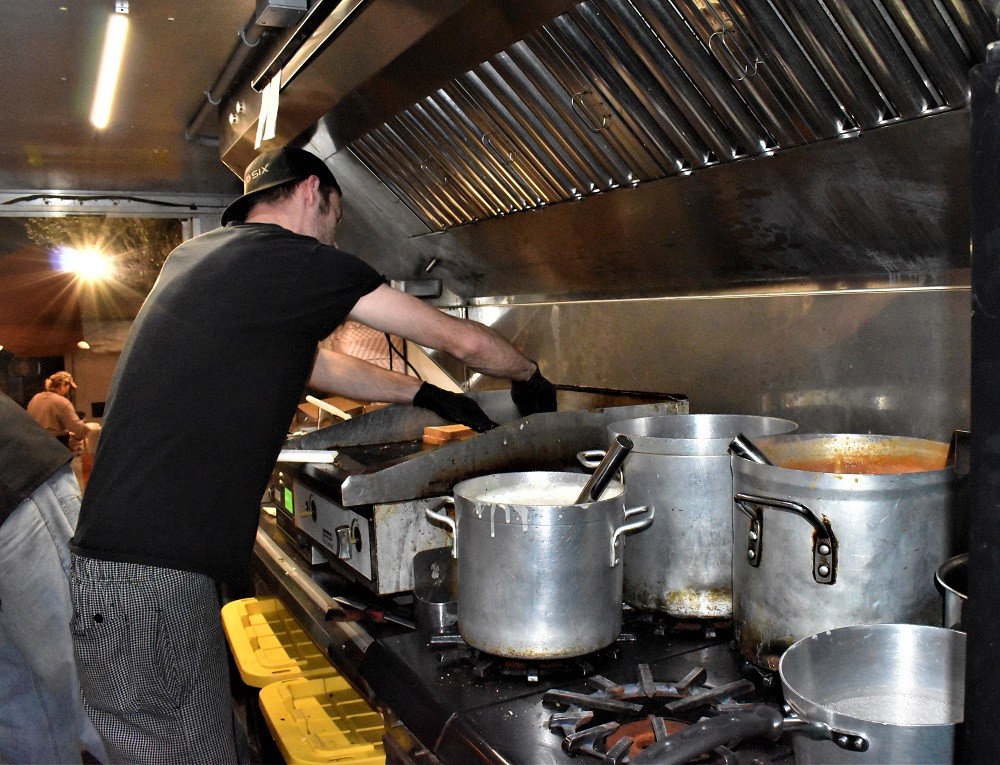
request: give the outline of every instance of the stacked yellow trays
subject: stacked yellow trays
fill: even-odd
[[[381,715],[359,696],[343,677],[336,675],[331,677],[283,681],[269,685],[260,691],[260,704],[266,721],[279,748],[288,765],[312,765],[316,763],[339,763],[355,765],[381,765],[386,762],[383,743],[384,725]]]
[[[276,681],[294,678],[309,678],[336,674],[334,667],[280,601],[274,597],[234,600],[222,607],[222,622],[232,654],[243,681],[249,686],[261,688]]]
[[[342,677],[281,602],[273,597],[234,600],[222,608],[222,621],[232,654],[243,681],[249,686],[260,688],[259,705],[276,744],[289,765],[311,765],[321,763],[337,763],[341,765],[382,765],[385,761],[382,739],[384,728],[382,717]]]

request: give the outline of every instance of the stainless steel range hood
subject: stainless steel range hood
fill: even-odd
[[[625,277],[619,291],[626,294],[680,284],[687,289],[758,280],[779,271],[771,260],[785,238],[792,250],[807,253],[797,272],[833,277],[853,270],[837,254],[811,255],[813,244],[835,240],[837,226],[772,219],[773,212],[796,207],[798,194],[840,197],[858,193],[874,219],[899,224],[891,210],[880,209],[887,194],[914,194],[913,205],[935,207],[939,195],[954,201],[955,154],[967,140],[968,68],[982,60],[996,21],[984,0],[593,0],[585,2],[398,2],[372,0],[357,7],[350,19],[313,34],[297,67],[282,92],[277,141],[309,144],[340,171],[361,177],[368,170],[392,195],[369,191],[369,242],[388,226],[408,240],[400,261],[385,264],[393,277],[412,275],[433,251],[456,293],[467,296],[526,292],[575,294],[600,292],[599,271],[635,263],[636,250],[628,244],[597,241],[594,256],[580,255],[575,274],[547,278],[537,250],[558,240],[577,247],[573,231],[590,219],[621,228],[623,215],[640,229],[663,234],[641,252],[662,252],[638,264],[652,268],[652,280]],[[910,238],[903,232],[897,253],[848,223],[846,239],[853,250],[876,254],[876,272],[944,272],[957,267],[954,226],[931,215]],[[223,159],[238,173],[251,160],[255,90],[245,88],[228,106],[235,117],[223,141]],[[782,165],[754,164],[774,208],[761,216],[745,193],[747,171],[734,168],[743,162],[788,154]],[[667,236],[697,249],[711,276],[691,278],[685,260],[662,250]],[[839,143],[868,136],[846,153],[885,176],[885,185],[857,180]],[[544,223],[523,214],[576,200],[593,204],[547,215]],[[644,201],[594,201],[649,184]],[[723,228],[707,233],[688,208],[693,204]],[[819,193],[798,187],[804,164],[824,189]],[[439,232],[449,234],[431,247],[418,239]],[[947,214],[964,213],[968,204],[960,195]],[[923,171],[913,179],[913,152],[919,150]],[[926,121],[926,130],[902,129],[913,121]],[[720,232],[736,249],[712,241]],[[518,220],[517,234],[499,219]],[[649,208],[664,209],[659,226]],[[730,263],[725,276],[712,264]],[[777,230],[794,224],[797,234]]]
[[[431,228],[437,230],[759,155],[965,106],[972,52],[983,38],[971,15],[972,4],[954,3],[954,15],[931,2],[855,3],[779,2],[651,2],[647,0],[591,0],[577,6],[349,144],[349,148]]]

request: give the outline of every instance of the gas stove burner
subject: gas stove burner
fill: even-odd
[[[733,630],[733,624],[731,619],[711,618],[707,619],[674,617],[664,613],[650,612],[634,612],[626,617],[627,622],[645,622],[654,626],[654,635],[661,636],[673,634],[685,634],[700,633],[705,639],[715,639],[721,636],[730,636]]]
[[[741,659],[741,674],[758,688],[768,700],[781,700],[781,689],[780,678],[776,672],[760,667],[745,659]]]
[[[564,735],[563,748],[569,754],[585,753],[610,765],[624,765],[628,763],[655,762],[656,744],[687,725],[684,717],[694,721],[701,717],[742,707],[735,699],[755,691],[754,684],[745,679],[712,688],[704,686],[708,671],[696,666],[678,682],[655,682],[648,664],[639,664],[637,668],[638,682],[618,684],[600,675],[589,676],[585,681],[595,690],[589,694],[555,689],[545,692],[543,701],[568,707],[565,711],[554,713],[549,719],[549,729]],[[652,738],[644,735],[646,746],[638,745],[639,752],[633,751],[638,737],[633,733],[618,733],[624,724],[630,727],[643,718],[649,721]],[[598,712],[604,719],[610,716],[618,718],[592,725]],[[733,762],[730,751],[716,751],[727,762]]]
[[[467,645],[457,633],[446,633],[430,638],[431,647],[453,646],[438,653],[438,664],[442,667],[450,667],[460,664],[470,665],[473,676],[478,679],[497,677],[523,679],[530,683],[536,683],[542,679],[584,677],[591,674],[596,668],[618,658],[618,649],[616,644],[584,656],[561,659],[520,660],[494,656],[480,651]],[[616,643],[635,641],[635,637],[630,634],[621,634]]]
[[[686,728],[689,724],[682,721],[663,718],[649,718],[621,724],[615,731],[607,736],[605,743],[609,749],[614,749],[620,740],[627,738],[632,741],[627,753],[629,759],[633,759],[641,752],[656,742],[656,730],[653,720],[661,720],[668,736]]]

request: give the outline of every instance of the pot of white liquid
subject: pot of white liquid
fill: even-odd
[[[577,502],[588,480],[588,475],[555,472],[525,472],[482,476],[460,482],[441,508],[426,511],[428,516],[452,528],[458,580],[458,629],[464,640],[471,646],[494,656],[521,659],[554,659],[585,655],[615,642],[621,630],[623,573],[622,551],[624,535],[644,529],[653,522],[653,511],[644,507],[625,509],[625,486],[612,479],[596,501]],[[455,519],[440,511],[446,505],[454,505]]]

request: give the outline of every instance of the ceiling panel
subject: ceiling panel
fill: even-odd
[[[108,0],[7,0],[0,5],[0,45],[4,51],[4,107],[0,120],[0,190],[107,190],[206,194],[238,192],[238,180],[221,162],[217,148],[185,141],[184,130],[238,43],[237,33],[251,20],[255,0],[131,0],[130,29],[124,70],[111,126],[101,132],[88,123],[91,96],[103,38],[103,27],[115,4]]]

